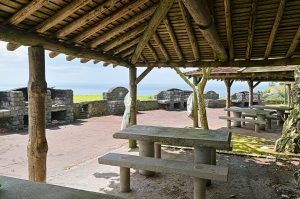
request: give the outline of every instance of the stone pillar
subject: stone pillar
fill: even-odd
[[[29,176],[29,180],[40,182],[46,182],[46,160],[48,148],[45,131],[45,100],[47,93],[47,84],[45,78],[45,53],[43,47],[29,47],[28,51],[29,61],[29,78],[28,87],[29,109],[29,123],[28,128],[29,138],[27,150],[28,164]]]
[[[146,157],[154,157],[154,144],[153,142],[145,141],[138,141],[139,147],[139,156]],[[139,170],[140,175],[151,176],[155,174],[153,171]]]
[[[137,71],[136,67],[130,67],[129,70],[130,91],[131,102],[130,111],[130,126],[138,124],[137,123]],[[137,146],[136,140],[129,140],[129,148],[136,148]]]

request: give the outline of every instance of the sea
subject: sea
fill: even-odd
[[[85,83],[75,84],[77,83],[71,84],[57,83],[53,84],[48,82],[48,87],[51,87],[59,89],[72,89],[75,95],[100,95],[104,92],[108,91],[109,89],[114,87],[121,86],[128,88],[130,86],[127,84],[97,84]],[[138,85],[138,96],[152,96],[156,94],[160,91],[173,88],[176,88],[184,90],[193,90],[189,86],[184,83],[180,84],[142,84],[142,83]],[[205,91],[210,91],[212,90],[218,93],[222,97],[226,96],[226,89],[225,85],[223,81],[209,81],[205,87]],[[233,83],[231,90],[231,94],[238,92],[244,91],[248,91],[248,85],[244,82],[237,81]],[[8,90],[21,87],[25,87],[28,85],[16,84],[0,84],[0,90]],[[254,92],[262,91],[270,84],[266,83],[262,83],[255,88]]]

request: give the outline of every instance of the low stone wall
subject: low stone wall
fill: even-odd
[[[122,101],[112,101],[102,100],[98,100],[96,101],[89,101],[77,103],[74,103],[73,110],[74,118],[76,119],[80,119],[99,116],[112,115],[123,115],[123,114],[125,110],[124,102]],[[137,102],[138,111],[156,110],[160,108],[159,107],[157,100],[145,100],[141,101]]]
[[[216,100],[210,99],[206,100],[205,99],[205,104],[207,108],[225,108],[226,106],[226,100],[218,99]]]

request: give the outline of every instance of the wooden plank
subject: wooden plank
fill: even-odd
[[[115,5],[119,0],[110,0],[103,2],[103,3],[94,9],[78,19],[67,25],[57,32],[56,36],[59,38],[63,38],[80,27],[88,23],[92,20],[98,16],[99,16],[105,12],[105,11],[110,9],[114,7]]]
[[[47,155],[48,147],[46,136],[46,120],[45,115],[46,111],[45,102],[47,94],[47,85],[45,75],[45,53],[43,47],[28,47],[29,67],[28,97],[29,106],[28,107],[28,133],[29,137],[27,150],[28,164],[28,168],[29,180],[37,182],[46,182],[46,159]]]
[[[231,13],[231,0],[224,0],[225,14],[226,26],[227,40],[229,52],[229,59],[232,60],[234,59],[234,50],[233,41],[232,30]]]
[[[75,45],[64,44],[56,40],[47,38],[38,34],[22,30],[8,26],[4,25],[0,25],[0,40],[9,42],[18,43],[27,46],[43,46],[45,49],[78,57],[84,58],[95,59],[103,61],[107,61],[123,66],[127,66],[132,65],[127,62],[119,58],[104,54],[100,52],[91,50],[85,48],[74,46]]]
[[[81,33],[73,39],[73,42],[78,43],[86,39],[94,34],[99,31],[106,27],[107,25],[124,16],[129,12],[137,8],[149,0],[136,0],[136,1],[128,3],[128,4],[120,9],[119,9],[114,12],[108,17],[106,17],[102,20],[95,24],[85,31]]]
[[[40,198],[47,199],[104,199],[123,199],[119,197],[101,193],[91,192],[70,188],[42,183],[36,183],[26,180],[3,176],[0,176],[1,188],[1,199],[42,199]]]
[[[188,176],[204,179],[209,179],[219,181],[227,181],[228,172],[228,168],[220,166],[204,164],[194,164],[193,162],[179,161],[167,159],[160,159],[148,157],[135,156],[131,155],[113,153],[109,153],[97,159],[100,164],[103,164],[115,166],[119,166],[129,168],[139,169],[157,172],[166,173],[173,173]]]
[[[66,58],[67,61],[71,61],[75,59],[76,57],[77,56],[68,55]]]
[[[296,49],[296,48],[298,45],[300,38],[300,24],[298,28],[298,29],[291,44],[290,45],[290,46],[287,53],[286,52],[286,57],[288,58],[292,56],[293,56],[294,52]]]
[[[64,7],[58,11],[53,15],[49,18],[40,24],[35,28],[34,28],[37,32],[41,33],[46,32],[46,31],[62,21],[69,16],[79,9],[81,8],[90,2],[90,0],[73,0],[73,1],[69,3]]]
[[[179,46],[175,35],[172,27],[170,23],[170,21],[167,16],[164,21],[164,23],[168,31],[168,33],[172,42],[173,46],[180,61],[184,60],[183,59],[183,55]]]
[[[161,0],[156,10],[144,32],[144,33],[141,37],[139,42],[131,59],[131,63],[135,64],[138,60],[140,55],[152,36],[156,31],[156,30],[166,16],[169,10],[172,6],[174,2],[174,0]]]
[[[223,62],[221,61],[193,61],[189,62],[185,61],[173,62],[175,61],[163,62],[148,62],[146,63],[138,62],[134,65],[137,67],[172,67],[170,68],[177,67],[195,67],[199,68],[206,67],[252,67],[273,66],[280,66],[299,65],[300,63],[300,57],[297,57],[293,58],[280,58],[276,59],[258,60],[239,60]]]
[[[271,33],[269,37],[268,43],[266,49],[264,57],[265,59],[269,58],[272,48],[274,40],[275,42],[276,35],[280,25],[280,23],[284,10],[287,0],[281,0],[279,5],[276,17],[274,21],[274,22]]]
[[[17,25],[23,21],[33,13],[39,9],[44,5],[50,1],[51,0],[33,0],[30,2],[24,7],[16,13],[10,18],[8,19],[7,23],[14,25]]]
[[[155,5],[150,8],[146,9],[146,10],[141,12],[128,20],[120,25],[114,28],[110,31],[96,38],[89,43],[91,44],[89,44],[91,48],[95,48],[113,37],[124,31],[134,25],[148,17],[153,14],[157,7],[157,5]]]
[[[154,33],[153,36],[154,39],[161,51],[164,56],[166,61],[169,61],[170,59],[169,55],[162,42],[157,33]]]
[[[60,54],[59,52],[51,51],[50,53],[49,51],[49,56],[50,58],[54,58]]]
[[[222,61],[227,61],[228,57],[225,49],[219,37],[211,14],[210,11],[207,0],[182,0],[187,9],[195,21],[199,26],[203,36],[214,51],[216,54],[218,59]]]
[[[251,7],[250,17],[248,27],[248,34],[247,45],[246,54],[246,58],[248,61],[251,57],[252,50],[253,44],[254,32],[255,28],[256,14],[256,8],[257,0],[252,0]]]
[[[115,55],[120,53],[131,47],[135,45],[139,42],[139,38],[136,38],[130,41],[125,43],[125,44],[118,47],[113,50],[113,54]]]
[[[231,141],[231,132],[223,132],[211,130],[200,129],[178,128],[164,127],[148,126],[136,125],[131,127],[130,127],[118,132],[113,135],[114,138],[127,139],[132,139],[146,141],[159,142],[165,144],[177,146],[186,146],[191,147],[195,146],[212,147],[218,149],[229,149]]]
[[[151,45],[152,44],[147,43],[146,46],[148,48],[152,55],[155,61],[158,61],[158,57],[154,49]]]
[[[190,16],[184,5],[182,1],[179,1],[180,11],[181,9],[182,14],[186,29],[190,42],[195,60],[199,60],[200,58],[200,53],[197,40],[195,36],[193,28],[191,24]]]

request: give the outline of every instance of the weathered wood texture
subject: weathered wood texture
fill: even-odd
[[[248,81],[247,81],[249,89],[249,100],[248,104],[249,102],[249,107],[253,105],[253,99],[254,95],[253,97],[253,91],[254,87],[253,82],[254,81],[250,80]]]
[[[231,106],[231,87],[233,83],[233,80],[227,79],[224,80],[226,87],[226,108],[230,108]],[[227,120],[227,127],[230,128],[231,126],[231,121],[229,120]],[[227,111],[227,117],[230,117],[230,111]]]
[[[130,114],[130,121],[129,119],[130,126],[136,125],[137,123],[137,69],[134,67],[130,67],[129,70],[129,77],[130,95],[131,99]],[[130,138],[129,143],[129,147],[132,148],[136,148],[137,146],[136,140],[131,140]]]
[[[29,138],[27,150],[29,179],[36,182],[46,182],[46,163],[48,147],[46,138],[45,129],[46,128],[45,121],[45,101],[47,93],[47,84],[45,78],[45,53],[43,47],[31,47],[28,49],[29,63],[29,71],[28,94],[29,107],[28,109],[29,113],[28,117],[29,121],[28,126],[28,130]]]

